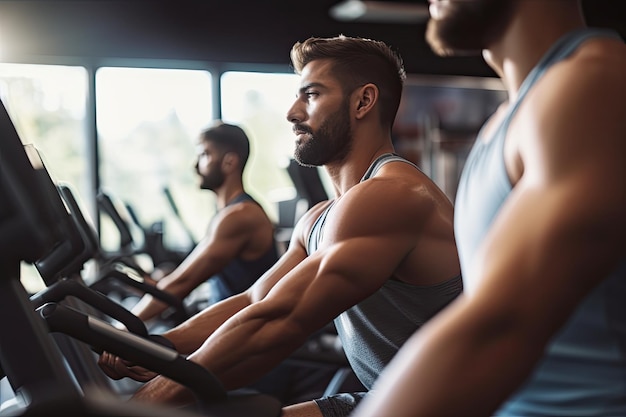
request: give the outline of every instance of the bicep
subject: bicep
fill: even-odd
[[[420,193],[407,193],[406,185],[399,186],[391,181],[371,181],[367,186],[356,189],[351,194],[347,194],[333,206],[326,220],[322,239],[317,250],[286,275],[273,291],[277,294],[289,294],[284,298],[293,300],[289,308],[292,319],[296,322],[306,322],[314,315],[322,325],[372,294],[391,278],[409,252],[414,248],[421,231],[421,224],[428,216],[432,207],[429,200],[422,198]]]
[[[265,285],[265,276],[258,285],[269,291],[260,293],[271,314],[285,319],[286,326],[303,329],[305,333],[316,330],[344,311],[371,295],[390,279],[402,261],[415,246],[416,238],[420,233],[420,219],[428,217],[431,204],[420,197],[421,193],[406,193],[406,186],[399,187],[389,181],[373,181],[367,186],[347,194],[333,206],[327,217],[322,240],[317,251],[307,256],[304,249],[309,231],[326,204],[320,205],[305,215],[294,231],[295,239],[289,246],[299,255],[294,258],[297,262],[285,261],[287,267],[277,266],[278,274],[267,274],[267,279],[272,285]],[[386,193],[381,200],[381,192]]]
[[[366,298],[380,288],[391,276],[403,252],[391,238],[378,237],[357,237],[326,246],[305,259],[286,274],[272,289],[267,295],[267,300],[277,305],[292,325],[311,331],[318,329],[347,309]]]
[[[223,220],[221,223],[211,229],[207,235],[199,242],[193,250],[175,270],[172,274],[162,280],[158,284],[160,288],[174,292],[176,287],[187,292],[219,272],[230,262],[238,256],[249,237],[249,232],[240,227],[234,226]]]
[[[200,258],[207,268],[211,268],[212,272],[216,273],[232,260],[238,257],[242,250],[250,239],[253,226],[237,219],[232,216],[225,218],[215,226],[207,236],[202,241],[198,248]]]

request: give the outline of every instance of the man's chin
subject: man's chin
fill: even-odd
[[[304,167],[315,167],[320,165],[318,165],[307,162],[304,161],[296,157],[295,156],[295,161],[300,165]]]
[[[460,57],[477,56],[481,56],[483,50],[479,48],[478,49],[472,48],[455,47],[445,43],[435,37],[431,38],[427,37],[427,41],[432,51],[437,55],[443,57]]]

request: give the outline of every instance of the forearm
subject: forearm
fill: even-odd
[[[143,321],[149,320],[155,317],[167,309],[167,304],[160,301],[146,293],[132,309],[131,312]]]
[[[227,390],[235,389],[249,384],[273,368],[283,360],[305,340],[305,331],[297,332],[285,330],[290,327],[282,320],[269,320],[259,315],[252,309],[248,309],[245,314],[240,314],[227,322],[217,331],[211,335],[201,347],[187,358],[213,372]],[[162,377],[158,377],[148,383],[132,397],[137,400],[173,404],[184,404],[193,400],[190,390],[181,385]],[[189,334],[184,330],[181,334]]]
[[[158,289],[171,295],[182,301],[195,287],[196,283],[194,279],[193,281],[190,276],[183,274],[172,274],[158,281],[157,286]],[[132,313],[144,321],[150,320],[165,311],[168,307],[167,303],[161,301],[149,294],[145,294],[132,309]]]
[[[149,381],[138,389],[130,400],[143,402],[151,404],[186,405],[194,402],[194,396],[191,390],[173,381],[162,376],[159,376]]]
[[[247,293],[242,293],[210,306],[174,328],[167,331],[162,335],[174,344],[178,352],[182,354],[189,354],[197,350],[213,332],[231,317],[246,307],[250,305],[250,300]]]
[[[235,389],[249,384],[268,372],[285,359],[306,340],[308,332],[299,326],[289,322],[289,318],[271,318],[261,315],[255,315],[254,309],[256,305],[227,322],[205,342],[201,348],[189,356],[190,360],[197,362],[213,372],[227,389]]]

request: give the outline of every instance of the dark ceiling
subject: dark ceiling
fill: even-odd
[[[236,63],[263,63],[289,66],[288,53],[294,42],[313,36],[334,36],[341,33],[352,36],[361,36],[386,41],[403,55],[408,73],[419,74],[489,76],[494,75],[479,57],[449,58],[444,59],[436,57],[424,42],[424,24],[348,23],[336,21],[329,16],[329,8],[339,0],[179,0],[175,1],[153,0],[102,1],[92,0],[57,1],[53,0],[32,1],[19,0],[15,1],[0,1],[0,44],[7,60],[41,56],[94,58],[138,58],[205,61]],[[626,38],[626,0],[583,0],[589,25],[615,28]],[[427,4],[427,0],[411,0],[416,3]],[[524,0],[529,1],[554,1],[550,0]]]

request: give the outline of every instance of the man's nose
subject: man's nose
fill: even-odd
[[[288,111],[286,115],[287,120],[292,123],[298,123],[304,121],[306,118],[306,113],[302,110],[301,106],[298,101],[295,101]]]

